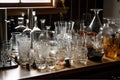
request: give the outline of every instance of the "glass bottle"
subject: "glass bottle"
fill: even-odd
[[[29,25],[29,21],[30,20],[26,19],[26,27],[23,31],[24,34],[28,36],[28,38],[30,38],[30,34],[31,30],[28,26]]]
[[[40,19],[41,25],[41,30],[45,30],[45,23],[46,19]]]
[[[120,60],[119,53],[120,55],[120,36],[119,27],[116,26],[115,23],[111,23],[111,19],[107,19],[108,21],[107,26],[106,24],[107,29],[105,30],[104,31],[104,46],[105,56],[112,59],[116,60]]]
[[[18,17],[18,26],[15,27],[15,29],[19,32],[23,32],[24,28],[25,30],[24,22],[24,18],[22,17]]]
[[[37,16],[34,16],[34,25],[33,30],[32,28],[30,35],[31,33],[31,40],[34,41],[38,40],[39,35],[41,30],[38,28],[37,23]],[[37,36],[37,34],[38,34],[38,35]]]

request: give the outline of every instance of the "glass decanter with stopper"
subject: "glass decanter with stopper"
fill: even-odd
[[[70,22],[64,21],[56,21],[58,22],[54,22],[55,28],[55,34],[56,32],[55,36],[56,35],[58,50],[57,55],[59,55],[59,57],[57,56],[58,57],[58,61],[61,61],[59,62],[63,61],[62,62],[65,61],[66,63],[67,64],[69,62],[70,58],[70,48],[71,50],[70,46],[71,48],[72,37],[72,33],[74,25],[74,21],[68,21]],[[70,66],[70,65],[66,65],[66,66]]]

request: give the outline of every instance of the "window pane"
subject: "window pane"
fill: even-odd
[[[39,3],[37,2],[42,3],[50,3],[52,1],[50,0],[21,0],[21,2],[26,3]]]
[[[0,0],[0,3],[18,3],[20,1],[18,0]]]

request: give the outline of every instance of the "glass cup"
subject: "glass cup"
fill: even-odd
[[[18,45],[17,40],[19,37],[18,36],[22,33],[18,32],[12,32],[11,35],[11,40],[10,38],[11,44],[11,45],[13,53],[19,53],[18,52]],[[16,55],[17,55],[18,54],[16,54]]]
[[[21,35],[21,36],[18,40],[19,56],[19,61],[20,65],[25,66],[31,62],[29,62],[30,60],[30,54],[29,54],[31,47],[31,41],[27,36]]]
[[[37,68],[38,69],[42,70],[46,68],[46,61],[45,57],[44,57],[40,54],[38,54],[35,59],[35,63]]]
[[[55,70],[55,68],[56,58],[54,57],[50,57],[50,56],[46,58],[47,63],[47,67],[49,71],[51,71]]]
[[[10,66],[11,65],[11,61],[12,59],[10,55],[11,53],[11,49],[10,42],[9,41],[5,41],[5,42],[0,43],[0,67]]]

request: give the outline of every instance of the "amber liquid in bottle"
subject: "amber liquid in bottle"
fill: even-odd
[[[109,38],[105,36],[104,39],[104,46],[105,56],[112,59],[116,60],[120,60],[120,38],[112,38],[114,37],[110,38]]]

